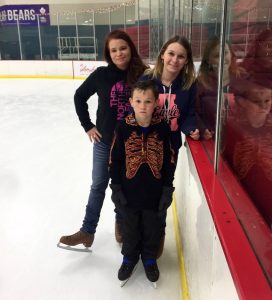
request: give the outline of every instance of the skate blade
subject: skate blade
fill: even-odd
[[[120,281],[120,287],[122,287],[128,282],[132,275],[135,271],[137,267],[138,263],[137,263],[134,268],[130,276],[128,276],[130,277],[123,281]]]
[[[76,248],[72,246],[61,244],[63,243],[58,243],[57,246],[59,248],[66,250],[78,252],[87,252],[89,253],[93,251],[91,249],[87,247],[83,248]]]
[[[123,281],[120,281],[120,287],[122,287],[128,282],[129,278]]]
[[[157,289],[157,282],[152,282],[152,285],[154,289]]]

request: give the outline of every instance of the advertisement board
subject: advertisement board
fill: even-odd
[[[97,67],[102,66],[106,66],[107,64],[106,62],[100,61],[73,61],[73,65],[74,77],[88,77],[92,72],[96,70]]]
[[[39,20],[40,25],[50,25],[49,5],[45,4],[41,4],[37,5],[8,5],[0,6],[0,24],[3,25],[18,25],[16,24],[27,26],[36,26]]]

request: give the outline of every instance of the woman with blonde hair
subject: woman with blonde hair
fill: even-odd
[[[154,68],[146,70],[145,75],[138,80],[143,80],[152,79],[155,83],[159,90],[159,98],[158,107],[156,113],[170,125],[171,131],[171,140],[173,149],[177,160],[178,151],[182,144],[181,132],[195,140],[199,139],[199,132],[196,128],[195,113],[195,100],[196,92],[195,79],[196,75],[193,60],[191,46],[187,39],[182,36],[176,35],[169,39],[162,47],[156,61]]]

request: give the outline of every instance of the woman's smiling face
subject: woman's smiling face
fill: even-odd
[[[128,44],[125,40],[121,39],[111,39],[109,42],[109,51],[112,62],[116,65],[116,67],[122,70],[126,70],[128,66],[131,59],[131,50]]]
[[[187,52],[185,48],[181,45],[176,42],[171,44],[166,48],[165,53],[161,55],[161,59],[162,59],[164,63],[163,68],[163,72],[173,73],[177,76],[187,63],[188,62],[187,57]]]

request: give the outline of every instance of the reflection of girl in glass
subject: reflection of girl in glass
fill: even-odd
[[[209,139],[213,137],[215,128],[215,124],[217,100],[218,74],[220,46],[220,39],[216,36],[207,41],[200,67],[198,73],[198,86],[197,109],[200,128],[202,129],[202,137],[205,139]],[[233,96],[231,89],[232,81],[239,77],[242,70],[242,68],[238,67],[236,63],[236,56],[228,43],[226,42],[224,59],[223,82],[223,91],[228,101],[225,102],[225,109],[228,109],[229,102],[233,102]]]

